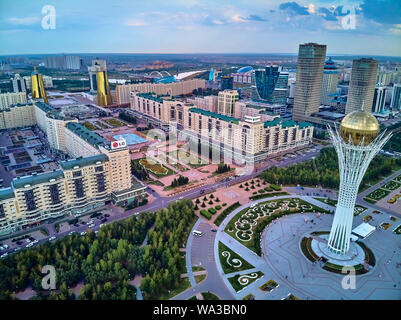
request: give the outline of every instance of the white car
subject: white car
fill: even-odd
[[[5,248],[2,246],[0,246],[0,251],[4,250]]]
[[[72,231],[68,234],[71,235],[73,234],[76,233],[76,231]]]
[[[104,223],[103,223],[99,225],[99,229],[100,228],[105,225],[104,224]]]
[[[95,224],[93,223],[91,224],[87,227],[91,228],[95,226]]]
[[[29,243],[32,241],[28,238],[24,240],[28,243]]]
[[[57,237],[53,236],[49,238],[49,241],[52,241],[56,239],[56,238]]]
[[[10,247],[6,244],[4,244],[3,247],[4,249],[8,249]]]
[[[7,256],[8,254],[9,253],[5,253],[1,255],[0,258],[3,258]]]
[[[79,234],[82,236],[83,236],[87,234],[87,233],[88,232],[84,231]]]
[[[24,247],[28,248],[33,246],[33,243],[29,243]]]
[[[39,243],[38,242],[37,238],[36,240],[33,241],[33,244]]]

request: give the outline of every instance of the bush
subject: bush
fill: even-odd
[[[273,191],[274,190],[269,187],[265,187],[264,190],[267,192]]]
[[[233,211],[237,208],[241,206],[241,205],[239,202],[235,202],[235,203],[229,206],[222,211],[220,215],[216,218],[215,223],[216,226],[219,226],[224,219]]]
[[[270,184],[270,188],[275,191],[280,191],[281,189],[281,187],[275,184]]]
[[[204,210],[200,210],[200,214],[206,218],[206,219],[210,220],[212,216],[213,215],[208,212],[209,211]]]
[[[203,201],[201,207],[204,208],[206,207],[206,205]]]
[[[207,203],[210,205],[214,204],[213,203],[213,201],[211,200]]]
[[[223,207],[227,205],[227,203],[223,203],[222,205]]]
[[[215,202],[220,202],[220,199],[217,197],[215,200]]]
[[[210,194],[210,199],[214,199],[214,194]]]
[[[263,189],[259,189],[258,192],[262,194],[263,193],[266,191]]]
[[[215,208],[216,210],[220,210],[222,207],[219,205],[218,204]]]
[[[208,211],[210,213],[213,215],[214,214],[218,211],[217,210],[213,208],[209,208]]]

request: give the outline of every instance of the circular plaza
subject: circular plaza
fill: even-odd
[[[353,228],[366,221],[366,217],[370,217],[369,223],[377,229],[366,238],[352,242],[349,256],[343,257],[337,256],[329,257],[330,253],[325,252],[328,234],[333,220],[334,207],[317,198],[288,195],[251,202],[238,208],[229,214],[220,225],[215,239],[214,252],[217,267],[224,282],[236,299],[276,300],[285,299],[330,299],[334,300],[347,299],[401,299],[401,235],[394,232],[401,219],[366,207],[359,206],[354,215]],[[353,274],[341,267],[349,265],[355,266]],[[385,222],[393,225],[386,229],[381,227]],[[327,259],[319,259],[328,255]]]

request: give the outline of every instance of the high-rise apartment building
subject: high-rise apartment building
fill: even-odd
[[[235,112],[235,104],[239,99],[239,95],[237,90],[226,90],[224,91],[220,91],[218,95],[218,113],[229,116],[234,116]]]
[[[391,108],[393,111],[398,110],[398,111],[401,110],[401,84],[394,84],[392,93],[391,102]]]
[[[333,99],[336,94],[337,86],[339,78],[339,73],[335,64],[333,60],[330,57],[326,62],[324,68],[320,103],[327,106],[335,106],[337,102],[333,102]]]
[[[8,108],[10,105],[17,104],[22,104],[27,103],[27,97],[25,92],[15,92],[13,93],[9,92],[7,93],[1,93],[0,96],[0,110]]]
[[[353,60],[351,76],[345,113],[348,114],[354,111],[364,110],[368,112],[371,112],[377,76],[378,65],[378,61],[371,58],[362,58]]]
[[[13,91],[16,93],[21,92],[25,92],[27,91],[26,82],[25,78],[21,77],[19,74],[15,74],[14,78],[12,79],[11,80],[12,85],[13,87]]]
[[[282,67],[273,65],[271,66],[266,66],[265,69],[261,69],[255,70],[255,78],[256,86],[259,96],[263,99],[270,103],[277,104],[286,104],[286,100],[288,91],[288,73],[282,71]]]
[[[296,86],[293,111],[293,119],[297,121],[302,120],[307,120],[310,115],[318,112],[320,104],[320,99],[321,93],[326,52],[326,45],[322,45],[314,43],[306,43],[299,46],[298,60],[296,78]]]
[[[78,56],[60,55],[62,56],[51,56],[45,57],[44,63],[47,68],[66,69],[77,70],[81,69],[83,62],[82,64],[82,59]]]
[[[372,107],[371,112],[376,113],[378,113],[384,111],[385,107],[387,91],[387,87],[380,84],[378,84],[375,88],[374,90],[374,94]]]

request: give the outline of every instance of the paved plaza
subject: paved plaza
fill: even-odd
[[[321,268],[318,262],[314,264],[305,258],[300,249],[300,240],[313,231],[329,231],[334,216],[330,214],[323,214],[318,217],[315,213],[297,214],[285,216],[272,222],[262,233],[262,245],[263,257],[259,256],[224,231],[226,224],[242,209],[255,203],[289,197],[285,196],[251,202],[233,211],[224,221],[217,232],[214,247],[214,254],[218,271],[228,289],[236,299],[242,299],[250,293],[257,299],[269,299],[276,300],[283,299],[290,293],[303,300],[310,299],[386,299],[401,300],[401,237],[391,231],[399,224],[400,218],[395,222],[390,221],[390,215],[383,213],[371,213],[374,209],[370,208],[354,218],[353,228],[363,222],[363,217],[369,214],[374,218],[369,223],[377,227],[376,231],[363,241],[374,253],[376,258],[376,266],[366,274],[356,276],[356,288],[347,290],[342,288],[342,282],[344,275],[332,273]],[[255,268],[228,274],[224,274],[219,259],[218,245],[219,241],[235,252]],[[237,274],[247,274],[261,270],[263,276],[236,293],[227,279]],[[269,280],[274,280],[279,286],[270,292],[263,291],[258,288]],[[300,198],[313,204],[329,210],[335,209],[310,197],[301,196]],[[393,223],[388,230],[377,228],[383,222]]]

